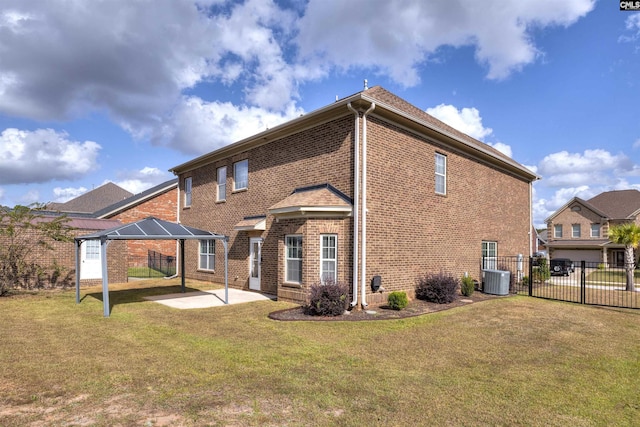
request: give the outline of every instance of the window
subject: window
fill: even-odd
[[[483,269],[497,269],[497,242],[493,241],[483,241],[482,244]]]
[[[435,190],[436,194],[446,194],[446,156],[438,153],[435,153]]]
[[[581,236],[581,228],[580,224],[572,224],[572,238],[580,238]]]
[[[591,232],[590,236],[593,237],[600,237],[600,224],[591,224]]]
[[[557,238],[562,238],[563,236],[562,230],[562,226],[561,224],[557,224],[555,225],[554,226],[554,237]]]
[[[217,169],[217,201],[226,201],[226,177],[227,179],[226,167],[221,167]]]
[[[192,198],[192,179],[191,177],[187,177],[184,181],[184,194],[185,192],[184,206],[187,207],[191,206]]]
[[[244,160],[234,164],[234,191],[240,190],[248,188],[248,160]]]
[[[100,260],[100,251],[101,249],[99,240],[85,240],[85,260]]]
[[[215,268],[215,240],[200,240],[199,268],[203,270],[209,270],[213,271]]]
[[[302,283],[302,236],[286,236],[285,240],[286,250],[285,259],[286,257],[286,264],[285,281],[292,283]]]
[[[337,283],[337,235],[321,235],[321,265],[320,278],[323,283],[326,281]]]

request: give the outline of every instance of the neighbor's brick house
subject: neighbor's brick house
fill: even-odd
[[[417,276],[430,272],[447,271],[458,277],[465,273],[479,279],[481,256],[531,254],[531,184],[538,176],[491,147],[448,126],[382,88],[375,86],[281,125],[173,168],[179,179],[180,193],[179,218],[183,224],[230,236],[229,285],[277,294],[278,299],[305,303],[310,286],[326,276],[350,284],[353,304],[377,304],[385,301],[388,291],[403,290],[412,293]],[[214,250],[221,254],[222,246],[211,247],[187,244],[186,267],[189,278],[223,281],[223,256],[214,256]],[[373,293],[370,284],[373,276],[380,276],[385,293]]]
[[[568,258],[574,261],[586,261],[592,263],[601,263],[614,267],[623,267],[625,262],[624,255],[624,245],[614,244],[609,240],[609,227],[623,223],[633,222],[640,225],[640,191],[633,189],[631,190],[620,190],[604,192],[588,200],[584,200],[578,197],[573,198],[545,220],[548,232],[547,243],[550,258]]]
[[[177,222],[177,179],[172,179],[106,207],[94,213],[95,218],[114,219],[123,224],[129,224],[152,216],[159,219],[173,222]],[[129,266],[145,265],[148,251],[154,251],[166,256],[176,257],[177,249],[175,240],[126,240]]]

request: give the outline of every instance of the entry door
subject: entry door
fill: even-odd
[[[100,240],[87,240],[81,243],[81,254],[80,279],[102,279],[101,256]]]
[[[250,268],[249,288],[252,290],[261,290],[260,280],[261,276],[261,252],[262,238],[250,238],[250,263],[249,270]]]
[[[625,267],[625,252],[623,251],[614,251],[615,257],[615,266],[618,267]]]

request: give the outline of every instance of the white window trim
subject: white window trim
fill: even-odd
[[[217,190],[216,199],[219,202],[226,201],[226,189],[227,173],[226,166],[223,166],[216,169]],[[221,189],[224,188],[224,197],[221,197]]]
[[[285,264],[284,268],[285,272],[285,282],[293,284],[302,284],[302,267],[304,251],[301,258],[289,258],[289,247],[288,242],[289,238],[300,238],[300,247],[302,252],[303,236],[298,234],[285,235],[285,249],[284,247],[285,253]],[[300,260],[300,276],[301,276],[299,281],[290,279],[289,276],[289,261],[293,260]]]
[[[554,226],[553,235],[554,233],[554,238],[562,238],[563,229],[561,224],[555,224]]]
[[[198,268],[199,270],[210,271],[215,271],[216,251],[215,244],[215,240],[199,240],[199,245]],[[207,257],[207,265],[205,266],[202,265],[202,257],[203,255]],[[202,250],[204,242],[207,246],[207,251],[205,254]],[[210,257],[213,256],[213,263],[210,262]],[[212,252],[209,252],[209,249],[212,249]]]
[[[332,234],[326,233],[320,235],[320,279],[323,284],[326,280],[325,276],[325,272],[323,271],[324,263],[329,262],[333,263],[333,268],[334,276],[331,278],[335,284],[337,282],[338,268],[338,238],[337,234]],[[324,258],[324,250],[325,248],[323,244],[324,240],[324,237],[332,237],[334,240],[334,244],[335,258]]]
[[[579,224],[572,224],[571,230],[571,234],[572,238],[580,238],[581,236],[581,225]],[[577,230],[577,234],[576,232]]]
[[[447,156],[443,154],[436,152],[435,155],[434,165],[435,173],[435,194],[446,195],[447,193]],[[438,159],[442,157],[444,164],[444,172],[442,173],[438,172]],[[443,187],[444,187],[443,191],[438,191],[438,177],[443,177]]]
[[[482,255],[484,262],[483,269],[497,269],[498,247],[498,241],[482,241]],[[492,256],[491,252],[495,253]],[[491,249],[493,246],[493,251]]]
[[[247,159],[236,162],[233,166],[234,170],[233,191],[239,191],[248,189],[248,159]],[[237,178],[238,177],[237,168],[239,165],[243,165],[244,163],[246,170],[246,179],[243,186],[242,187],[238,186],[238,182],[239,182]]]
[[[184,207],[190,207],[192,203],[192,177],[186,177],[184,180],[185,194],[184,203]]]
[[[599,224],[592,224],[591,227],[590,233],[590,237],[598,237],[599,239],[601,232],[601,225]],[[594,234],[594,227],[597,227],[597,234]]]

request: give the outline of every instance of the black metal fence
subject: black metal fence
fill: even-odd
[[[632,268],[633,280],[627,280],[627,271],[624,267],[612,266],[594,262],[576,261],[561,262],[554,260],[549,261],[544,258],[516,257],[486,257],[481,259],[481,270],[510,271],[509,293],[514,293],[535,297],[593,305],[640,309],[640,270]],[[483,277],[483,290],[485,285]]]
[[[176,274],[176,260],[174,256],[166,255],[156,251],[149,250],[146,257],[130,257],[129,262],[129,267],[128,276],[135,278],[148,278],[172,276],[172,275]]]

